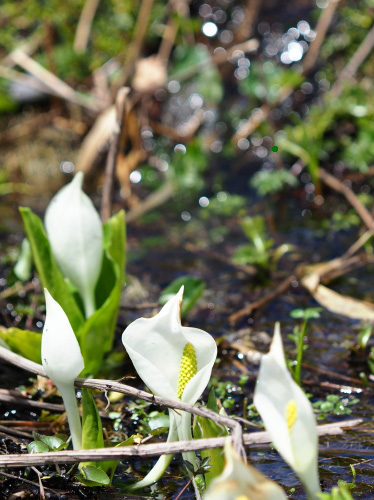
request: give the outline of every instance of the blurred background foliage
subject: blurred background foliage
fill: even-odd
[[[304,205],[321,213],[342,229],[356,224],[354,214],[338,213],[326,202],[320,187],[319,171],[321,167],[341,177],[352,171],[366,176],[361,194],[367,194],[373,186],[370,174],[374,155],[372,35],[374,0],[342,0],[333,4],[327,0],[290,1],[285,6],[273,1],[218,0],[124,1],[75,0],[68,2],[29,0],[4,0],[0,6],[0,142],[2,149],[0,191],[8,196],[27,193],[43,206],[43,193],[49,196],[77,170],[84,170],[91,190],[101,189],[114,118],[99,126],[99,122],[114,103],[118,89],[124,84],[130,88],[117,165],[114,203],[134,212],[135,219],[169,201],[184,221],[194,206],[201,210],[202,221],[214,213],[251,215],[250,204],[244,210],[239,196],[249,196],[253,201],[286,191],[302,197]],[[88,27],[87,36],[82,48],[77,41],[82,18]],[[351,74],[346,71],[357,59],[365,42],[370,48]],[[149,208],[143,206],[143,200],[151,197]],[[68,84],[68,89],[57,89],[59,84]],[[27,59],[20,62],[20,51]]]

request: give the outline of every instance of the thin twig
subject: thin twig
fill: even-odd
[[[10,478],[15,480],[20,481],[33,486],[36,488],[40,488],[40,486],[36,483],[32,481],[26,479],[12,474],[6,473],[4,471],[0,471],[0,476],[2,476]],[[44,489],[46,489],[53,492],[53,493],[57,493],[56,491],[50,488],[44,487]]]
[[[4,290],[0,293],[0,300],[6,299],[12,296],[19,294],[21,291],[26,293],[30,291],[30,290],[34,290],[36,286],[33,282],[29,282],[25,284],[25,285],[20,282],[16,282],[15,284],[8,288]]]
[[[107,158],[101,208],[101,218],[103,222],[107,221],[111,215],[111,204],[113,181],[116,166],[119,149],[121,133],[124,119],[125,107],[126,100],[130,89],[126,87],[122,87],[117,93],[116,104],[116,125]]]
[[[344,195],[347,200],[353,207],[362,220],[366,226],[371,232],[374,228],[374,220],[370,213],[355,194],[348,186],[326,171],[320,167],[319,172],[319,176],[322,181],[327,185],[336,191]]]
[[[247,5],[246,3],[244,18],[239,27],[239,28],[235,34],[235,42],[241,42],[247,39],[252,36],[254,26],[258,16],[260,10],[263,3],[262,0],[247,0]]]
[[[173,195],[175,191],[173,182],[169,181],[164,183],[161,187],[152,193],[143,201],[137,205],[130,211],[126,214],[126,220],[128,223],[132,222],[141,216],[145,214],[168,201]]]
[[[80,16],[75,35],[74,44],[74,50],[78,53],[84,53],[86,50],[88,42],[92,24],[96,11],[101,0],[86,0]]]
[[[127,50],[127,55],[124,68],[123,73],[121,80],[121,85],[126,84],[133,70],[133,66],[140,52],[147,29],[149,20],[153,6],[154,0],[142,0],[137,19],[134,36]]]
[[[37,79],[49,90],[49,92],[71,102],[96,112],[102,108],[101,102],[92,96],[87,96],[76,91],[56,76],[20,50],[15,50],[11,56],[13,61],[20,66]]]
[[[0,392],[0,401],[2,402],[11,403],[12,405],[16,405],[31,408],[56,412],[64,412],[65,410],[64,405],[48,403],[39,401],[34,401],[30,399],[23,397],[17,397],[13,395]]]
[[[329,94],[330,97],[335,97],[339,96],[343,88],[344,83],[353,79],[354,76],[361,65],[368,56],[374,47],[374,27],[373,25],[365,38],[356,51],[353,55],[348,63],[340,73],[336,81]]]
[[[18,437],[25,438],[29,440],[33,439],[32,438],[32,434],[28,433],[12,428],[2,425],[0,425],[0,432],[2,432],[6,434],[14,435]]]
[[[291,283],[295,280],[295,276],[291,275],[285,279],[273,290],[269,293],[240,310],[230,315],[229,318],[230,323],[236,323],[240,319],[245,316],[249,316],[253,311],[255,309],[262,307],[268,303],[273,300],[278,296],[284,293],[290,287]]]
[[[333,18],[336,9],[340,0],[330,0],[327,6],[321,14],[317,23],[316,30],[316,36],[310,45],[307,53],[305,58],[303,62],[303,74],[305,75],[309,73],[314,67],[318,57],[319,52]]]

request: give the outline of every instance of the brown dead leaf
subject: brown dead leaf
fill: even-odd
[[[374,322],[374,305],[368,302],[362,301],[348,296],[342,295],[319,283],[319,277],[317,273],[313,273],[308,275],[301,280],[302,285],[307,289],[318,303],[330,311],[353,319],[359,319]]]

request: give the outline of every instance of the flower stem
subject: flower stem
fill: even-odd
[[[299,330],[297,344],[297,355],[295,371],[295,380],[300,387],[301,385],[301,374],[302,362],[304,350],[304,341],[307,331],[307,320],[305,320],[301,329]]]
[[[170,454],[168,455],[162,455],[158,460],[151,470],[142,480],[131,486],[132,491],[148,486],[158,481],[163,475],[167,469],[174,455]],[[176,421],[173,414],[169,409],[170,421],[169,433],[168,435],[167,442],[172,442],[177,441],[178,437]]]
[[[65,407],[74,450],[78,450],[82,449],[82,428],[78,408],[76,397],[75,390],[73,383],[67,384],[56,384],[58,389],[61,394]]]
[[[192,441],[191,422],[192,414],[182,411],[181,419],[178,428],[178,439],[181,441]],[[195,472],[199,467],[199,463],[197,458],[196,453],[191,451],[191,452],[182,452],[183,459],[189,461],[194,467]],[[202,494],[205,488],[205,483],[203,475],[198,474],[194,479],[194,486],[198,488],[199,492]]]
[[[84,295],[82,292],[82,297],[84,304],[85,313],[86,319],[93,315],[93,314],[96,310],[96,302],[94,293],[94,289],[89,289],[91,290],[85,290],[85,291]]]

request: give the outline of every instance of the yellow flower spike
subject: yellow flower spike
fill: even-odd
[[[181,361],[177,392],[178,398],[181,399],[185,388],[190,380],[196,375],[198,371],[197,366],[197,362],[195,349],[191,343],[187,343],[184,348]]]
[[[287,404],[286,411],[286,419],[287,425],[289,432],[291,432],[297,418],[297,405],[296,401],[292,400]]]

